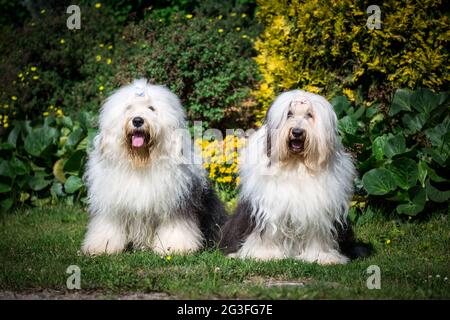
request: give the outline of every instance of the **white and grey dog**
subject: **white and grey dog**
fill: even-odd
[[[353,191],[353,182],[355,175],[355,168],[350,155],[345,152],[338,136],[336,115],[330,103],[320,95],[298,90],[282,93],[274,102],[268,112],[264,125],[250,137],[247,147],[243,151],[240,172],[241,183],[240,196],[235,215],[225,224],[221,247],[232,256],[243,258],[269,259],[296,258],[308,262],[316,262],[322,264],[343,264],[350,260],[343,253],[354,239],[352,231],[347,222],[347,214]]]
[[[108,98],[102,107],[99,120],[99,132],[94,141],[94,146],[89,155],[85,177],[87,183],[90,217],[88,228],[81,250],[87,254],[115,253],[122,252],[130,243],[135,248],[144,248],[152,250],[159,254],[177,253],[184,254],[194,252],[216,240],[221,225],[226,217],[222,206],[212,189],[201,166],[191,164],[190,153],[183,149],[176,132],[186,128],[185,113],[177,96],[164,87],[148,84],[144,78],[128,86],[121,88]]]

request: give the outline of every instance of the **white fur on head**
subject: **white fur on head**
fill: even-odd
[[[294,126],[305,130],[306,136],[304,151],[301,156],[306,166],[312,170],[316,170],[327,162],[327,158],[333,153],[336,148],[337,140],[337,118],[331,105],[326,99],[319,95],[299,90],[293,90],[282,94],[275,100],[268,112],[265,125],[270,141],[271,156],[274,161],[280,161],[289,160],[293,157],[298,159],[298,155],[292,155],[288,149],[288,140],[290,131]],[[295,116],[296,109],[300,115],[295,117],[289,118],[289,112],[293,111]],[[310,113],[311,117],[305,116]]]
[[[338,252],[335,226],[345,222],[353,189],[353,181],[355,174],[355,169],[350,155],[345,152],[337,136],[336,124],[337,120],[331,105],[323,97],[303,91],[295,90],[282,94],[277,98],[267,114],[266,122],[249,140],[243,152],[240,169],[241,185],[240,200],[249,202],[252,209],[251,213],[256,223],[255,229],[243,244],[236,256],[268,259],[284,257],[295,257],[306,261],[324,263],[344,263],[349,260]],[[279,154],[281,161],[275,166],[267,154],[267,133],[279,132],[283,133],[271,139],[271,151],[276,153],[285,149],[276,144],[286,144],[285,127],[289,123],[287,113],[292,104],[300,104],[302,108],[310,106],[315,117],[314,122],[300,124],[307,132],[307,139],[312,139],[318,148],[309,151],[305,144],[305,152],[316,152],[318,156],[312,155],[316,162],[308,161],[308,153],[303,158],[294,153],[288,159],[289,165],[284,165],[284,158]]]
[[[101,147],[102,155],[107,158],[114,159],[118,157],[123,157],[133,161],[133,157],[130,157],[130,149],[127,145],[127,133],[131,126],[132,119],[137,116],[142,117],[145,121],[145,127],[151,135],[152,143],[151,145],[153,153],[157,153],[162,156],[175,156],[173,146],[174,132],[178,129],[183,129],[186,127],[185,118],[185,114],[178,97],[165,87],[161,86],[148,84],[146,79],[136,80],[130,85],[121,88],[111,95],[102,106],[99,121],[99,126],[100,132],[96,141]]]

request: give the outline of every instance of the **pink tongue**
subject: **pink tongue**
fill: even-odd
[[[144,137],[142,136],[133,135],[132,138],[132,146],[135,147],[142,147],[144,144]]]

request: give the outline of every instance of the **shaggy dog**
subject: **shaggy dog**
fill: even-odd
[[[278,259],[290,257],[321,264],[344,264],[350,260],[343,252],[352,255],[353,232],[347,222],[347,214],[353,191],[353,182],[355,175],[355,168],[349,154],[345,153],[337,134],[337,117],[330,103],[319,95],[297,90],[282,93],[275,101],[268,112],[265,123],[257,132],[250,137],[247,147],[243,151],[240,171],[241,183],[240,196],[235,215],[225,224],[221,246],[226,252],[234,257],[264,259]]]
[[[184,148],[178,133],[186,131],[185,114],[178,98],[165,87],[148,84],[146,80],[142,79],[120,89],[108,98],[102,107],[99,120],[99,132],[94,141],[94,146],[89,155],[85,177],[88,189],[90,219],[86,236],[82,246],[82,251],[87,254],[116,253],[123,251],[130,243],[136,248],[148,248],[161,255],[171,253],[184,254],[194,252],[207,245],[213,244],[218,236],[218,232],[226,217],[222,206],[212,189],[201,166],[191,164],[191,152]]]

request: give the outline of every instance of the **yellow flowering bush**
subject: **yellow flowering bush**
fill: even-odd
[[[427,0],[421,1],[420,5],[413,1],[385,1],[379,5],[381,12],[381,29],[370,29],[366,25],[371,13],[365,13],[369,5],[366,1],[340,0],[336,1],[324,0],[299,1],[275,0],[258,0],[259,9],[256,15],[265,27],[264,31],[254,44],[258,53],[256,60],[264,80],[254,94],[263,107],[259,115],[259,120],[263,117],[269,104],[277,93],[294,88],[301,88],[330,97],[343,92],[352,102],[360,96],[368,96],[369,102],[377,99],[388,100],[394,88],[403,87],[414,88],[419,87],[427,87],[437,91],[448,87],[450,79],[448,45],[450,20],[445,13],[443,1]]]
[[[245,138],[240,138],[234,135],[227,135],[224,140],[214,140],[210,141],[200,139],[196,140],[196,144],[201,147],[202,153],[203,165],[209,174],[209,177],[221,194],[228,200],[232,198],[236,195],[236,189],[239,183],[238,171],[239,159],[238,154],[240,150],[245,144]]]

